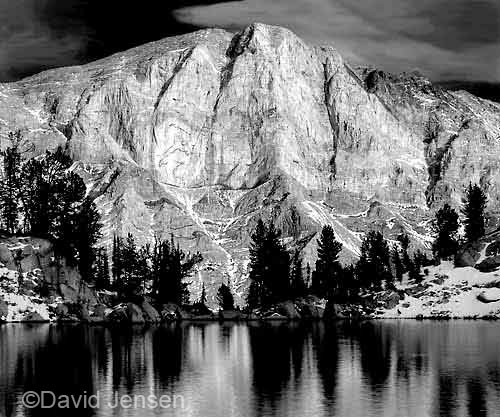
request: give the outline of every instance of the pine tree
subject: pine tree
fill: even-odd
[[[12,133],[9,133],[9,140],[12,146],[0,152],[0,154],[3,158],[3,173],[0,185],[0,212],[3,222],[5,228],[9,233],[13,234],[17,232],[19,219],[19,201],[21,185],[21,161],[20,144],[22,140],[20,132]]]
[[[479,185],[470,183],[464,192],[463,203],[461,212],[464,217],[465,235],[467,242],[471,243],[476,241],[485,235],[485,211],[487,204],[487,199],[486,195]]]
[[[94,269],[94,278],[95,286],[97,290],[109,290],[111,286],[110,281],[110,275],[108,255],[105,248],[101,247],[96,250],[96,259]]]
[[[112,256],[112,275],[114,283],[120,282],[123,274],[122,258],[123,240],[119,236],[114,235],[113,239]]]
[[[409,269],[408,274],[410,280],[413,280],[418,283],[422,281],[423,277],[421,274],[421,269],[424,265],[425,260],[426,258],[424,254],[420,251],[416,251],[418,252],[414,255],[411,265],[411,268]]]
[[[201,262],[203,258],[200,253],[193,254],[187,254],[182,251],[172,236],[170,241],[156,240],[151,256],[152,283],[153,287],[153,295],[159,304],[171,303],[175,303],[180,305],[189,303],[190,299],[189,283],[185,281],[192,273],[196,265]]]
[[[268,290],[266,287],[266,264],[265,241],[267,234],[267,229],[262,219],[259,219],[254,232],[251,237],[252,241],[249,251],[250,257],[250,262],[249,266],[250,270],[249,274],[250,284],[249,291],[247,297],[247,304],[250,309],[253,309],[261,306],[266,297]]]
[[[403,262],[402,262],[399,250],[395,245],[392,250],[392,261],[394,268],[394,275],[397,280],[401,282],[403,278],[404,271]]]
[[[204,305],[206,305],[207,301],[207,298],[205,285],[203,282],[202,287],[202,289],[199,301],[199,304]]]
[[[356,267],[356,272],[361,285],[367,288],[380,288],[383,282],[390,283],[394,280],[391,272],[390,259],[390,251],[387,242],[380,232],[371,231],[366,235],[361,247],[361,255]]]
[[[247,304],[250,309],[261,307],[269,307],[274,303],[288,299],[291,295],[291,288],[289,275],[290,265],[289,255],[285,247],[280,240],[280,231],[276,229],[272,223],[267,228],[261,219],[259,220],[255,230],[251,237],[252,241],[250,248],[250,285],[249,292],[247,296]]]
[[[342,275],[343,283],[342,287],[344,296],[347,301],[352,301],[359,293],[360,286],[359,282],[356,277],[356,271],[355,266],[351,264],[347,266],[342,269]]]
[[[457,235],[459,225],[458,220],[458,214],[453,210],[449,204],[446,204],[436,212],[433,227],[435,238],[432,248],[435,259],[448,259],[453,256],[454,256],[458,248]]]
[[[75,214],[75,220],[67,222],[74,225],[72,234],[68,228],[63,233],[60,244],[69,246],[74,244],[77,254],[77,258],[78,268],[83,279],[89,283],[92,279],[93,264],[96,262],[97,252],[96,246],[102,235],[101,230],[100,215],[95,204],[89,199],[85,199]]]
[[[342,244],[337,241],[335,235],[333,228],[329,225],[323,227],[320,237],[317,242],[318,246],[317,252],[318,258],[316,262],[316,268],[313,274],[313,292],[320,297],[326,297],[339,289],[341,268],[338,258],[339,253],[342,249]]]
[[[412,265],[411,259],[409,253],[409,248],[410,240],[408,236],[408,235],[403,233],[398,236],[397,239],[401,246],[402,251],[401,256],[401,260],[403,269],[403,273],[408,272]]]
[[[290,299],[291,295],[290,270],[290,256],[285,246],[281,241],[281,231],[275,228],[272,222],[268,227],[265,243],[266,252],[266,286],[268,289],[268,299],[263,301],[267,305],[271,305],[275,303]]]
[[[297,298],[302,297],[306,295],[306,285],[304,281],[302,259],[300,255],[300,250],[295,250],[292,261],[291,282],[291,295],[293,299]]]
[[[220,309],[226,311],[230,310],[234,310],[234,298],[230,288],[229,283],[227,285],[223,283],[219,288],[217,294],[217,298],[219,305]]]

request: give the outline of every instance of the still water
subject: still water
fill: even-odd
[[[176,416],[214,417],[237,416],[315,416],[359,417],[364,416],[500,416],[500,323],[467,321],[431,322],[397,321],[324,324],[320,323],[298,324],[193,324],[152,327],[117,328],[43,325],[0,325],[0,416],[68,416],[77,417],[106,416],[123,417]],[[54,398],[89,395],[99,399],[99,410],[89,401],[86,407],[53,409],[27,408],[22,405],[22,396],[26,391],[54,393]],[[155,406],[143,399],[147,397],[157,399],[169,397],[171,402]],[[115,399],[125,396],[137,402],[135,408],[128,402],[117,405]],[[52,398],[46,395],[45,405],[50,407]]]

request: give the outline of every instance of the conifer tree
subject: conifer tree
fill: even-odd
[[[123,274],[122,256],[123,242],[122,238],[118,236],[114,235],[113,239],[112,256],[112,275],[114,283],[120,282]]]
[[[394,275],[397,280],[401,282],[403,278],[404,271],[403,262],[402,262],[399,250],[395,245],[392,250],[392,261],[394,268]]]
[[[390,283],[393,281],[390,264],[390,252],[387,242],[380,232],[371,231],[366,235],[361,247],[361,255],[356,267],[356,272],[361,285],[367,288],[380,288],[383,282]]]
[[[111,286],[110,285],[110,275],[108,255],[106,249],[101,247],[96,250],[96,256],[94,278],[95,286],[97,290],[109,290]]]
[[[470,183],[468,187],[465,190],[461,212],[464,217],[465,233],[466,240],[470,243],[476,241],[485,235],[485,211],[487,204],[487,199],[486,195],[479,185]]]
[[[423,277],[421,273],[421,267],[428,265],[429,261],[423,252],[422,253],[419,249],[415,254],[413,258],[410,270],[408,271],[409,279],[414,281],[418,283],[422,281]]]
[[[292,260],[291,281],[291,295],[293,299],[305,296],[306,290],[306,285],[304,281],[302,259],[300,255],[300,250],[295,250]]]
[[[397,238],[397,239],[401,246],[402,251],[401,254],[401,260],[403,269],[403,273],[408,272],[412,265],[411,259],[409,253],[409,248],[410,240],[407,234],[401,233]]]
[[[267,267],[265,264],[267,256],[266,252],[265,241],[267,234],[267,229],[262,219],[259,219],[254,232],[251,237],[252,241],[249,251],[250,255],[250,271],[249,275],[250,283],[249,291],[247,297],[247,304],[249,308],[253,309],[261,306],[264,302],[269,291],[266,285],[266,277]]]
[[[280,231],[276,229],[272,223],[267,228],[262,220],[259,220],[255,230],[251,237],[252,241],[250,249],[250,285],[249,292],[247,296],[247,304],[249,308],[268,307],[274,303],[288,299],[291,295],[291,289],[289,273],[290,267],[290,262],[289,255],[285,247],[280,240]]]
[[[200,297],[199,304],[204,305],[206,305],[207,301],[207,298],[205,285],[203,282],[202,287],[202,289]]]
[[[230,310],[234,310],[234,298],[230,288],[229,283],[227,285],[223,283],[219,288],[217,294],[217,298],[220,309],[226,311]]]
[[[92,279],[93,266],[96,261],[97,255],[97,250],[96,246],[102,235],[101,230],[100,215],[95,204],[89,199],[85,199],[78,209],[74,214],[75,219],[66,223],[73,224],[73,234],[69,229],[65,229],[60,240],[59,246],[73,246],[76,248],[78,268],[83,279],[89,283]]]
[[[16,233],[18,228],[19,214],[19,196],[21,188],[21,160],[20,145],[22,138],[20,132],[12,133],[9,133],[9,139],[11,146],[0,152],[0,155],[3,159],[3,170],[0,185],[0,212],[6,231],[12,234]]]
[[[457,235],[459,225],[458,220],[458,215],[447,202],[443,207],[436,212],[433,227],[435,238],[432,249],[436,259],[448,259],[453,256],[454,256],[458,248]]]
[[[312,289],[315,294],[320,297],[327,297],[331,293],[339,289],[339,283],[341,271],[341,266],[338,259],[338,255],[342,249],[342,244],[337,241],[335,235],[333,228],[329,225],[322,227],[321,235],[317,242],[318,246],[317,252],[318,256],[316,263],[316,268],[313,274],[313,282]]]
[[[191,274],[197,264],[201,262],[203,258],[200,253],[192,254],[187,254],[180,249],[179,245],[175,243],[173,235],[170,240],[156,240],[151,257],[153,294],[157,302],[161,304],[167,303],[186,304],[190,301],[189,283],[185,281]]]
[[[345,298],[349,301],[353,300],[353,298],[357,296],[359,292],[360,287],[359,282],[356,277],[356,271],[355,266],[351,264],[347,266],[342,269],[342,282],[343,280],[342,289],[342,293]]]
[[[138,273],[138,251],[134,237],[129,233],[122,246],[120,252],[121,257],[120,262],[122,269],[120,279],[116,283],[116,289],[120,297],[126,300],[132,300],[133,298],[142,294],[142,278]]]

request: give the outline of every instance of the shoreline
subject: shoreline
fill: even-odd
[[[41,324],[58,325],[79,325],[91,327],[95,326],[108,327],[136,327],[140,326],[144,327],[153,326],[169,325],[174,324],[221,323],[278,323],[283,324],[287,323],[291,324],[306,323],[327,323],[350,322],[377,321],[415,321],[419,322],[428,321],[500,321],[500,316],[479,316],[447,317],[424,316],[420,317],[366,317],[348,318],[350,317],[328,319],[324,318],[294,319],[282,318],[273,318],[269,319],[265,318],[239,319],[227,319],[223,320],[216,318],[198,318],[175,320],[154,322],[136,323],[111,322],[107,321],[79,321],[75,320],[35,321],[0,321],[0,326],[7,325],[37,325]]]

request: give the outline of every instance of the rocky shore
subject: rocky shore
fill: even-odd
[[[391,289],[365,293],[354,303],[340,303],[333,300],[327,301],[311,296],[281,303],[269,309],[249,312],[241,310],[223,311],[202,305],[179,306],[174,304],[156,305],[146,297],[127,303],[117,303],[115,294],[105,291],[97,291],[91,286],[83,282],[77,271],[60,260],[56,262],[52,245],[46,240],[26,237],[4,238],[0,240],[0,322],[18,322],[23,323],[46,322],[103,324],[150,324],[181,321],[239,321],[260,320],[265,321],[282,320],[393,319],[500,319],[500,272],[496,272],[500,265],[498,235],[490,234],[475,245],[465,248],[459,254],[455,263],[463,266],[458,268],[451,262],[445,262],[422,270],[423,279],[419,282],[409,281],[407,276]]]

